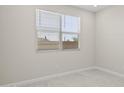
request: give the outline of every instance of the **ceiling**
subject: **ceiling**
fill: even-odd
[[[110,6],[111,5],[96,5],[98,6],[90,5],[75,5],[75,7],[76,7],[87,10],[93,12],[97,12],[102,10]]]

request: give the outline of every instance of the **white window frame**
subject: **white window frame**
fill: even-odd
[[[49,11],[38,9],[36,9],[36,38],[37,36],[37,31],[38,31],[42,30],[39,28],[39,12],[46,12],[56,15],[60,16],[60,31],[59,32],[57,31],[43,31],[41,32],[55,33],[59,33],[59,48],[57,49],[51,50],[49,49],[45,50],[41,49],[37,49],[39,52],[39,50],[44,51],[49,51],[62,50],[80,50],[80,17],[71,15],[67,15],[59,13]],[[63,32],[62,29],[62,16],[70,16],[77,17],[79,21],[78,32]],[[71,49],[65,49],[63,48],[62,39],[62,34],[67,34],[71,35],[69,34],[78,35],[78,48],[73,49],[69,48]]]

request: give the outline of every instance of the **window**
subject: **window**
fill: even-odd
[[[40,10],[41,9],[37,9],[36,14],[36,20],[37,36],[37,42],[38,42],[37,44],[38,50],[57,50],[62,49],[60,50],[65,49],[79,49],[79,29],[80,25],[79,21],[80,23],[79,17],[65,15],[52,12]]]

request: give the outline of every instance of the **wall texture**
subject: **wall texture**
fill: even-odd
[[[107,68],[117,72],[122,73],[124,74],[124,6],[114,6],[109,8],[108,8],[105,10],[97,13],[96,16],[96,24],[97,28],[96,33],[96,64],[99,66]]]
[[[64,72],[76,69],[84,68],[92,65],[95,61],[95,14],[85,11],[81,10],[77,8],[73,8],[72,6],[0,6],[0,48],[0,84],[4,84],[16,82],[40,77],[53,74]],[[81,47],[80,51],[65,51],[45,52],[37,52],[36,49],[36,37],[35,32],[36,34],[35,25],[35,10],[36,8],[40,8],[40,9],[63,13],[66,14],[80,16],[81,18],[81,35],[80,39]],[[123,37],[118,37],[118,39],[123,39]],[[122,48],[122,45],[118,47]],[[121,41],[117,42],[118,43]]]

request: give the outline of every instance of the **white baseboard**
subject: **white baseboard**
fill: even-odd
[[[31,84],[31,83],[45,80],[51,79],[56,77],[60,77],[65,75],[69,75],[70,74],[79,72],[93,69],[96,67],[93,66],[91,67],[90,67],[79,69],[74,70],[66,72],[54,74],[55,75],[50,75],[38,78],[29,80],[22,81],[15,83],[11,83],[6,85],[2,85],[0,86],[7,87],[14,87],[23,86],[27,84]]]
[[[94,68],[100,70],[114,75],[117,76],[124,78],[124,74],[114,71],[110,70],[110,69],[98,66],[94,66]]]

